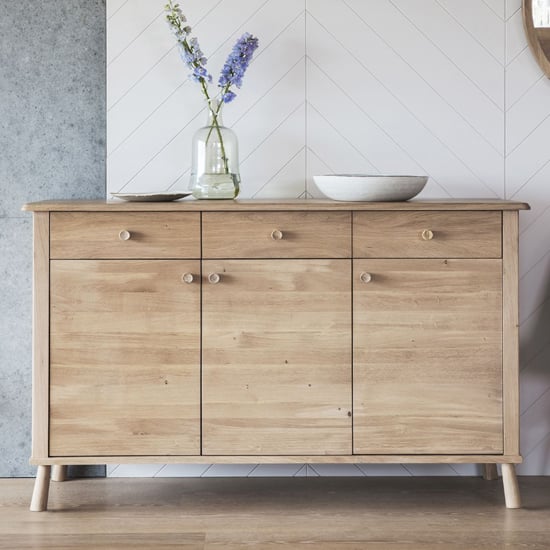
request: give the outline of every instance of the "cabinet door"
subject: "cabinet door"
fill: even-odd
[[[210,455],[283,455],[302,454],[312,455],[351,454],[351,260],[220,260],[203,262],[204,283],[203,292],[203,453]],[[208,282],[209,274],[218,274],[220,279],[216,285]]]
[[[50,456],[184,455],[200,453],[200,261],[157,260],[59,260],[51,262],[50,418]],[[186,284],[181,277],[186,273],[194,274],[194,282]]]
[[[502,273],[500,260],[412,260],[356,260],[354,266],[354,451],[358,454],[468,454],[503,453],[502,420]]]

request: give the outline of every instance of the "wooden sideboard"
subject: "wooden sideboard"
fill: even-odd
[[[30,510],[46,510],[51,469],[59,480],[66,465],[118,463],[484,463],[486,478],[496,477],[496,464],[502,464],[506,506],[520,507],[514,464],[519,463],[518,348],[518,211],[529,206],[507,201],[414,201],[402,203],[343,203],[330,201],[187,201],[172,203],[44,202],[25,205],[34,215],[33,435],[31,464],[39,466]]]

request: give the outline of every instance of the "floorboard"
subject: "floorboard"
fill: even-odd
[[[486,481],[476,478],[264,478],[90,479],[51,484],[49,512],[33,513],[28,511],[33,479],[0,479],[0,548],[13,549],[156,549],[229,550],[247,548],[274,549],[357,550],[443,550],[550,549],[550,477],[522,477],[519,482],[525,508],[518,510],[505,509],[501,481]]]

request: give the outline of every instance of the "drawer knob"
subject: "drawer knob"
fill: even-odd
[[[426,241],[431,240],[434,238],[434,232],[428,229],[426,229],[422,231],[421,235],[422,239]]]
[[[131,234],[129,231],[125,230],[121,230],[119,233],[119,239],[123,241],[127,241],[127,240],[131,239]]]
[[[208,275],[208,281],[212,284],[218,284],[220,281],[220,275],[217,273],[212,273]]]
[[[283,238],[283,232],[279,230],[275,229],[277,230],[273,230],[271,234],[271,238],[274,240],[282,240]]]
[[[366,272],[362,272],[360,275],[360,280],[364,283],[370,283],[372,280],[372,276],[370,273]]]
[[[194,277],[192,273],[185,273],[182,277],[183,282],[189,284],[193,283],[194,279]]]

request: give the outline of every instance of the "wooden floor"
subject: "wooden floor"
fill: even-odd
[[[52,484],[50,495],[50,512],[32,513],[28,511],[33,479],[0,479],[0,548],[9,550],[37,548],[61,550],[77,548],[144,550],[187,549],[230,550],[239,548],[280,549],[296,548],[321,550],[344,549],[408,550],[413,549],[431,550],[550,549],[550,478],[525,477],[519,479],[525,508],[518,510],[505,509],[501,481],[485,481],[474,478],[309,478],[109,479],[77,480]]]

